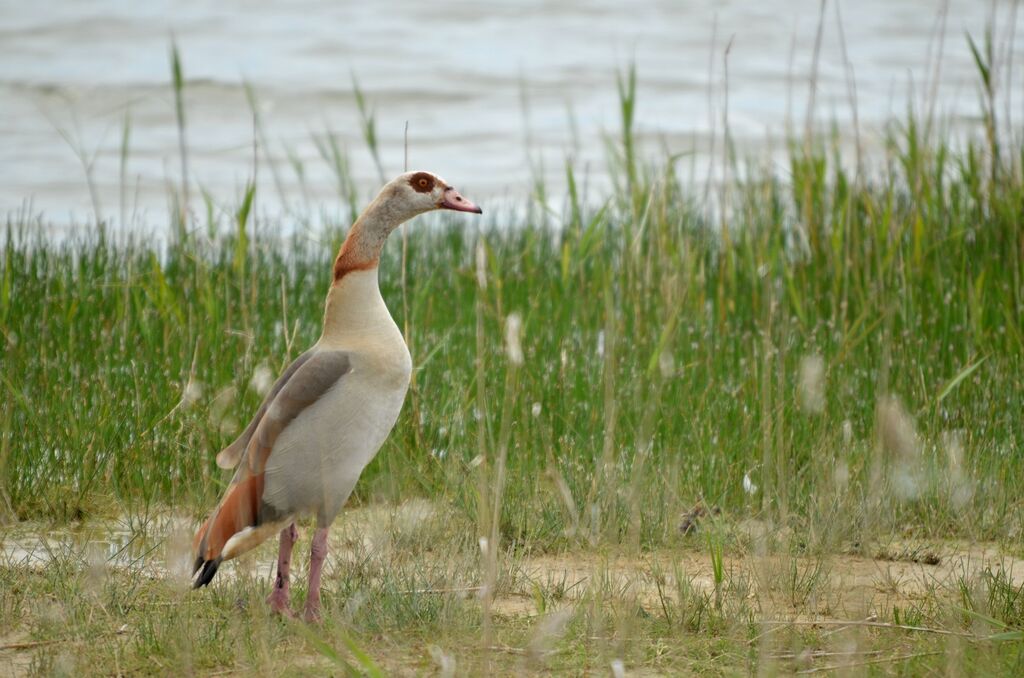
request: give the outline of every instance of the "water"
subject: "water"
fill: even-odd
[[[724,50],[728,42],[728,118],[731,134],[744,153],[761,154],[780,146],[789,119],[802,130],[820,5],[812,0],[777,0],[761,3],[650,0],[643,3],[523,0],[492,6],[470,1],[342,3],[320,0],[292,2],[145,2],[52,0],[34,4],[4,1],[0,13],[0,216],[28,209],[58,223],[90,220],[94,210],[82,163],[90,163],[101,215],[116,222],[166,224],[169,186],[181,180],[168,54],[172,34],[177,38],[185,73],[193,209],[201,214],[200,185],[220,207],[235,204],[253,171],[253,123],[243,84],[249,81],[256,92],[269,144],[259,151],[259,209],[266,214],[342,214],[335,177],[318,153],[312,135],[334,131],[350,153],[354,178],[363,193],[381,183],[364,143],[351,87],[354,73],[375,111],[384,171],[388,176],[403,169],[403,130],[409,122],[409,165],[436,171],[478,202],[521,201],[531,191],[531,177],[543,172],[558,195],[565,156],[573,156],[591,186],[606,184],[602,135],[618,127],[615,73],[635,59],[639,75],[638,131],[648,152],[688,152],[703,162],[719,155],[724,99]],[[876,148],[886,121],[931,98],[940,31],[940,2],[870,0],[838,5],[856,90],[863,145]],[[950,0],[936,95],[937,106],[959,129],[978,129],[977,75],[963,34],[968,31],[980,41],[991,5],[975,0]],[[825,12],[817,97],[819,120],[836,120],[847,144],[855,137],[835,2]],[[999,45],[1021,62],[1022,40],[1010,41],[1012,2],[996,2]],[[131,121],[130,153],[123,183],[120,175],[121,129],[127,115]],[[1019,116],[1024,64],[1008,89],[1010,109]]]

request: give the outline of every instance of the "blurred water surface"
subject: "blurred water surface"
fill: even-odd
[[[592,187],[605,183],[603,135],[618,127],[615,75],[634,60],[639,74],[638,132],[648,151],[666,149],[704,160],[720,156],[728,49],[728,119],[731,136],[743,153],[763,154],[782,145],[788,120],[802,130],[821,6],[813,0],[772,0],[767,2],[519,0],[498,4],[463,0],[363,2],[242,0],[151,2],[51,0],[34,4],[3,1],[0,13],[0,215],[29,209],[59,223],[90,220],[94,210],[81,160],[91,163],[100,211],[106,219],[152,224],[167,223],[168,186],[181,180],[168,53],[172,34],[178,43],[186,77],[187,130],[194,195],[200,186],[221,206],[235,203],[253,172],[253,117],[243,83],[253,85],[266,132],[266,146],[260,149],[259,204],[263,214],[341,214],[336,178],[318,153],[312,136],[332,131],[349,151],[354,179],[363,193],[379,184],[377,170],[362,140],[352,84],[355,75],[375,112],[385,175],[403,169],[403,129],[408,121],[410,166],[435,170],[476,199],[523,201],[535,176],[543,172],[558,195],[565,157],[572,156]],[[853,77],[862,144],[877,147],[885,121],[932,100],[955,126],[969,131],[978,119],[977,79],[964,32],[980,40],[993,5],[975,0],[866,0],[825,6],[816,99],[819,121],[836,123],[846,144],[855,139],[848,75]],[[1014,4],[996,1],[997,47],[1020,61],[1023,41],[1012,39]],[[1019,114],[1023,63],[1011,80],[1009,110]],[[130,153],[123,183],[120,171],[122,127],[130,119]]]

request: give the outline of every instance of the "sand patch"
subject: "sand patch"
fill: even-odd
[[[745,599],[760,618],[864,618],[874,615],[887,616],[894,606],[906,608],[934,596],[953,596],[963,582],[973,581],[984,572],[1002,570],[1015,586],[1024,585],[1024,560],[1004,554],[996,544],[959,542],[905,542],[890,547],[881,557],[871,558],[847,554],[830,554],[818,557],[766,556],[724,557],[722,587],[728,595]],[[580,601],[596,593],[603,598],[635,599],[643,608],[655,610],[666,602],[679,603],[681,595],[714,595],[715,576],[708,552],[665,549],[639,556],[609,555],[581,552],[523,558],[512,565],[521,576],[522,585],[495,607],[504,614],[537,614],[532,598],[538,589],[559,598]],[[899,559],[891,554],[907,554]]]

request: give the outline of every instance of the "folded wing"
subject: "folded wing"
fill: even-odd
[[[247,447],[253,435],[271,403],[290,379],[314,354],[314,349],[310,349],[301,355],[292,362],[274,384],[255,414],[252,420],[238,438],[225,448],[217,455],[216,460],[219,467],[227,469],[236,467]]]

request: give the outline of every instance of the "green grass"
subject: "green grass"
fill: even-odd
[[[488,647],[527,648],[532,628],[490,610],[510,564],[529,554],[579,552],[644,554],[676,548],[704,551],[714,566],[711,593],[679,584],[671,600],[638,614],[628,595],[591,586],[565,623],[556,668],[604,671],[615,656],[654,668],[733,673],[776,664],[757,642],[761,614],[725,562],[744,553],[818,559],[815,568],[793,559],[778,575],[789,606],[809,613],[828,582],[825,560],[839,552],[871,556],[895,538],[995,540],[1019,555],[1024,489],[1024,228],[1024,144],[999,135],[992,105],[980,140],[928,141],[913,113],[893,128],[873,171],[852,172],[840,160],[837,139],[793,139],[784,177],[755,165],[735,167],[713,224],[701,190],[681,182],[673,159],[644,165],[634,140],[635,78],[619,79],[624,132],[608,146],[614,189],[598,208],[579,202],[573,166],[566,167],[570,190],[564,211],[541,218],[487,216],[480,225],[461,219],[410,224],[404,263],[400,243],[390,243],[381,264],[381,289],[399,326],[405,328],[417,371],[397,428],[358,485],[353,504],[391,503],[422,496],[451,514],[450,529],[435,540],[465,560],[470,583],[490,585],[482,607],[472,599],[402,594],[424,570],[384,568],[363,582],[351,571],[333,584],[337,601],[369,595],[361,612],[310,636],[268,619],[258,607],[261,583],[244,579],[225,583],[206,598],[182,595],[176,582],[142,580],[144,569],[117,570],[84,602],[77,602],[89,570],[70,557],[36,575],[11,563],[1,569],[6,632],[24,627],[48,639],[65,623],[79,639],[110,632],[112,619],[130,625],[126,638],[82,650],[100,664],[128,672],[163,667],[281,667],[289,647],[311,660],[358,666],[361,650],[428,671],[424,644],[451,642],[465,667],[516,669],[524,656],[486,651],[467,639],[482,633]],[[229,222],[183,223],[166,242],[93,227],[66,241],[50,240],[43,219],[9,219],[0,258],[0,517],[58,524],[125,516],[138,525],[169,511],[200,519],[228,481],[213,459],[260,402],[253,375],[278,372],[318,337],[331,262],[347,224],[281,238],[274,224],[253,224],[251,183]],[[1011,673],[1021,663],[1022,598],[1012,579],[994,571],[967,581],[954,614],[941,591],[883,621],[972,631],[955,657]],[[945,639],[871,630],[863,637],[886,656],[912,655],[898,670],[925,673],[953,652]],[[722,526],[696,538],[679,535],[681,518],[699,499],[722,510]],[[347,202],[355,200],[344,151],[330,138],[321,145]],[[820,647],[828,630],[794,627],[781,634],[792,647]],[[509,316],[521,318],[522,366],[506,347]],[[563,596],[551,582],[523,590],[544,605]],[[767,527],[767,538],[744,537],[738,527],[750,519]],[[477,557],[480,535],[501,546]],[[42,598],[79,618],[53,617]],[[360,99],[366,130],[373,130],[373,113]],[[176,93],[184,87],[175,50]],[[983,641],[997,631],[1008,635],[1003,643]],[[272,649],[248,641],[254,630]]]
[[[481,230],[462,222],[410,227],[407,272],[408,319],[403,317],[399,247],[389,247],[381,268],[382,289],[401,328],[408,324],[417,371],[406,409],[391,440],[363,478],[357,498],[444,497],[473,513],[477,488],[470,460],[497,450],[506,399],[508,470],[502,532],[509,538],[557,548],[571,522],[581,534],[659,544],[674,530],[674,519],[700,495],[730,513],[763,512],[789,522],[832,514],[850,536],[860,528],[853,516],[945,535],[1000,536],[1020,520],[1022,418],[1022,233],[1018,221],[1024,205],[1019,159],[994,179],[980,177],[983,148],[916,150],[907,136],[894,140],[887,172],[870,180],[851,177],[821,154],[805,159],[794,149],[789,183],[761,174],[733,187],[728,246],[717,237],[668,170],[638,170],[637,195],[611,195],[602,210],[569,209],[566,221],[546,227],[491,218]],[[344,231],[277,239],[246,226],[249,194],[229,235],[196,233],[160,248],[143,238],[84,235],[58,244],[48,240],[42,223],[8,223],[0,263],[0,324],[3,334],[3,450],[0,491],[18,518],[85,516],[113,499],[127,513],[156,504],[197,508],[214,499],[224,480],[212,460],[259,402],[249,381],[261,364],[275,373],[317,338],[331,262]],[[823,364],[820,410],[800,407],[801,362],[815,355]],[[525,363],[510,382],[503,327],[509,313],[520,313]],[[878,418],[887,398],[896,399],[896,423],[916,429],[908,450],[894,449]],[[949,501],[950,435],[954,435],[963,494],[954,510]],[[896,497],[890,482],[902,468],[915,482],[911,492]],[[840,463],[849,467],[849,483],[833,488],[832,470]],[[559,477],[575,500],[573,516],[551,480]],[[742,490],[745,473],[760,489],[752,500]]]

